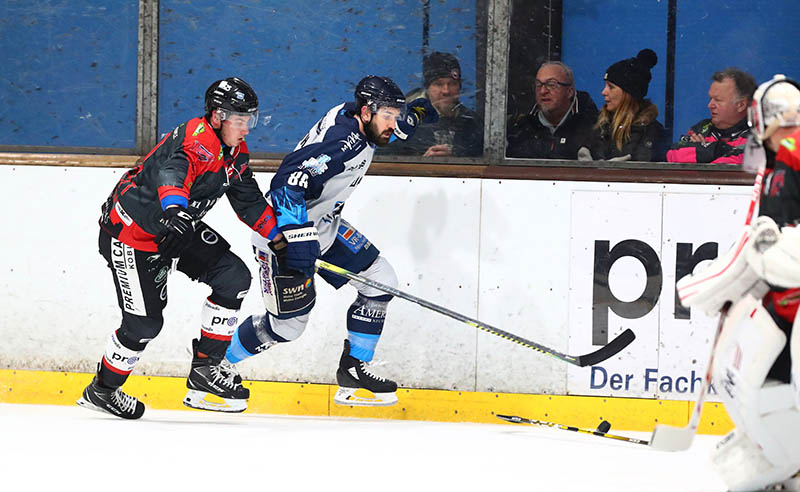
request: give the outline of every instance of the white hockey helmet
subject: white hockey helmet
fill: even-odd
[[[761,144],[770,137],[780,127],[789,127],[800,126],[800,83],[788,78],[781,74],[776,74],[772,79],[760,85],[754,93],[752,104],[748,109],[748,123],[757,141]]]

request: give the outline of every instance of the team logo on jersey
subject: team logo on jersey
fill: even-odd
[[[794,138],[792,137],[787,137],[780,142],[782,146],[786,148],[791,151],[795,151],[796,147],[796,142]]]
[[[300,165],[299,169],[308,172],[312,176],[317,176],[323,174],[328,168],[327,164],[331,159],[331,157],[323,153],[322,155],[315,157],[310,158],[306,160]]]
[[[223,150],[221,146],[220,149],[217,159],[218,161],[223,160]]]
[[[192,134],[192,136],[196,136],[204,132],[205,131],[205,127],[203,122],[201,121],[195,130]]]
[[[207,149],[199,142],[194,141],[190,150],[197,156],[200,161],[204,162],[208,162],[213,160],[213,153]]]
[[[342,143],[341,152],[345,152],[349,150],[353,150],[353,149],[361,140],[361,136],[355,132],[351,132],[346,139],[339,140]]]

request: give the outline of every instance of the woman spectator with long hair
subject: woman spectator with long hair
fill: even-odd
[[[602,92],[605,101],[588,143],[588,147],[580,148],[578,155],[579,160],[603,160],[664,161],[666,148],[664,127],[657,121],[658,109],[649,99],[645,99],[651,77],[650,69],[657,64],[657,55],[651,49],[644,49],[634,58],[629,58],[615,63],[608,68],[604,76],[605,86]]]

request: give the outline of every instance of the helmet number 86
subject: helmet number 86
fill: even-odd
[[[290,175],[287,181],[289,185],[294,186],[298,186],[304,188],[308,188],[308,175],[300,171],[296,171]]]

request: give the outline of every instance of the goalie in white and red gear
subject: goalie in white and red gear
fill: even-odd
[[[800,490],[800,387],[800,329],[794,329],[800,304],[800,229],[796,228],[800,218],[800,84],[777,74],[773,79],[759,86],[747,115],[753,134],[745,155],[744,169],[752,170],[765,166],[758,219],[743,231],[734,247],[704,269],[678,281],[678,294],[683,304],[714,314],[728,301],[733,302],[716,349],[713,376],[722,399],[736,427],[720,442],[712,458],[715,467],[732,491],[771,490]]]

